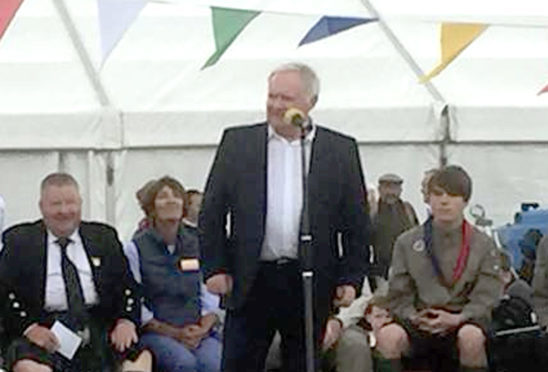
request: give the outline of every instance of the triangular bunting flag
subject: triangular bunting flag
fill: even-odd
[[[128,28],[132,24],[146,4],[148,0],[97,0],[100,29],[101,45],[102,59],[102,64],[107,58]]]
[[[376,21],[379,19],[377,18],[366,18],[344,17],[335,17],[323,16],[308,32],[302,40],[300,41],[299,46],[319,40],[349,29],[360,25]]]
[[[1,39],[15,15],[21,4],[23,0],[0,0],[0,39]]]
[[[202,69],[210,66],[216,63],[232,43],[242,31],[260,12],[254,11],[212,7],[212,16],[213,28],[215,40],[216,50],[210,57],[202,68]]]
[[[544,93],[548,92],[548,85],[545,86],[545,87],[540,90],[537,94],[538,95],[544,94]]]
[[[468,46],[489,26],[482,24],[444,23],[441,30],[441,63],[429,73],[421,78],[421,82],[429,81],[430,79],[438,74],[446,67]]]

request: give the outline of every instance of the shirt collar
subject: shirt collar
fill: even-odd
[[[51,230],[47,229],[47,239],[48,247],[50,244],[57,243],[58,238],[60,237],[55,236]],[[81,239],[79,233],[79,229],[76,229],[71,235],[66,238],[70,239],[72,242],[77,243],[81,243]]]
[[[267,137],[268,141],[269,141],[275,138],[281,140],[285,141],[289,143],[294,143],[300,141],[300,139],[298,139],[291,141],[288,140],[284,137],[280,135],[268,124],[267,126],[268,128],[268,133]],[[305,137],[305,143],[311,143],[313,140],[315,136],[317,130],[317,126],[313,123],[312,119],[310,117],[309,124],[311,126],[311,130],[309,131]]]

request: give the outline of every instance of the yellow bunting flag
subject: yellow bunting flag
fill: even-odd
[[[423,83],[428,81],[433,77],[440,73],[447,66],[468,46],[488,27],[484,24],[447,23],[443,23],[441,29],[441,61],[439,65],[434,68],[431,72],[426,75],[421,77],[420,80]]]

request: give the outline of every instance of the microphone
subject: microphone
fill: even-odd
[[[304,113],[300,110],[296,108],[289,108],[284,114],[283,119],[284,123],[298,127],[302,129],[306,129],[307,125],[305,125],[307,121]]]

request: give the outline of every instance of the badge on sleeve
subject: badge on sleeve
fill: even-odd
[[[199,260],[196,258],[182,258],[180,261],[180,267],[182,271],[198,271],[200,268]]]
[[[425,244],[423,240],[421,239],[416,241],[415,241],[412,246],[412,249],[416,252],[420,252],[424,251],[425,247]]]

